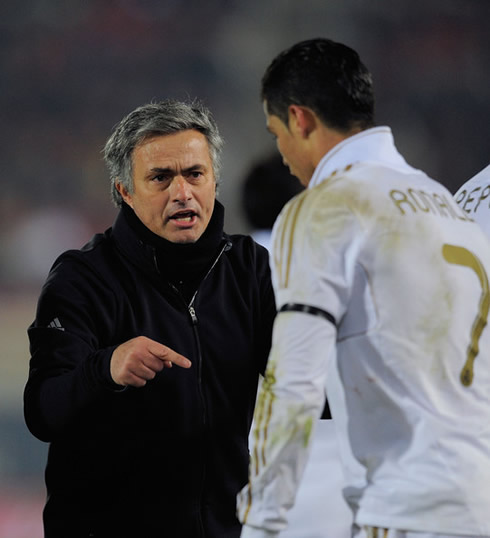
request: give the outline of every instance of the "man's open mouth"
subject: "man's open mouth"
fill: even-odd
[[[169,217],[170,220],[175,220],[181,222],[188,222],[190,223],[195,218],[197,214],[193,211],[182,211],[177,213],[176,213]]]

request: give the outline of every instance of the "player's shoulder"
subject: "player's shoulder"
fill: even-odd
[[[296,195],[285,204],[276,222],[276,227],[287,227],[301,223],[307,227],[308,222],[328,219],[330,214],[334,219],[342,212],[349,212],[356,201],[363,196],[361,180],[349,174],[350,166],[340,172],[336,171],[316,184],[312,185]]]
[[[456,202],[460,204],[473,193],[482,189],[486,188],[490,188],[490,165],[486,167],[474,176],[461,185],[454,195]]]
[[[386,185],[397,185],[402,179],[397,180],[397,173],[375,163],[358,162],[347,166],[342,169],[333,171],[330,175],[307,191],[305,203],[311,212],[320,212],[327,218],[329,214],[336,215],[340,212],[350,212],[356,214],[368,212],[379,204],[380,199],[380,191]]]

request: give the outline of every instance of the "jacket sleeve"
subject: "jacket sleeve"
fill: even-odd
[[[51,441],[62,430],[69,425],[82,410],[94,402],[102,393],[122,389],[112,381],[110,373],[110,360],[116,345],[107,345],[107,334],[111,325],[110,310],[114,311],[114,298],[95,273],[76,257],[62,256],[54,265],[40,295],[35,320],[28,330],[31,355],[28,380],[24,392],[24,412],[26,423],[32,434],[44,441]]]

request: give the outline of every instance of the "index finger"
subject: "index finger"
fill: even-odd
[[[157,348],[149,350],[152,354],[158,358],[163,361],[167,361],[172,363],[183,368],[190,368],[192,365],[191,361],[184,356],[178,353],[164,345],[161,345]]]

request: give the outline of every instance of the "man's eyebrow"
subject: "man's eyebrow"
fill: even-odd
[[[164,168],[159,167],[155,167],[151,169],[150,168],[149,173],[164,173],[173,172],[173,169],[168,167]]]
[[[202,170],[206,168],[207,167],[203,164],[195,164],[191,166],[184,169],[183,171],[186,172],[190,172],[198,170]]]
[[[148,178],[152,177],[156,175],[174,175],[175,171],[174,170],[170,168],[155,167],[150,169],[149,169],[145,175],[145,177],[149,177]]]
[[[174,175],[176,172],[174,168],[168,167],[154,167],[149,170],[147,175],[162,174],[167,174]],[[183,173],[189,173],[198,170],[202,170],[207,168],[204,164],[195,164],[183,169]]]

